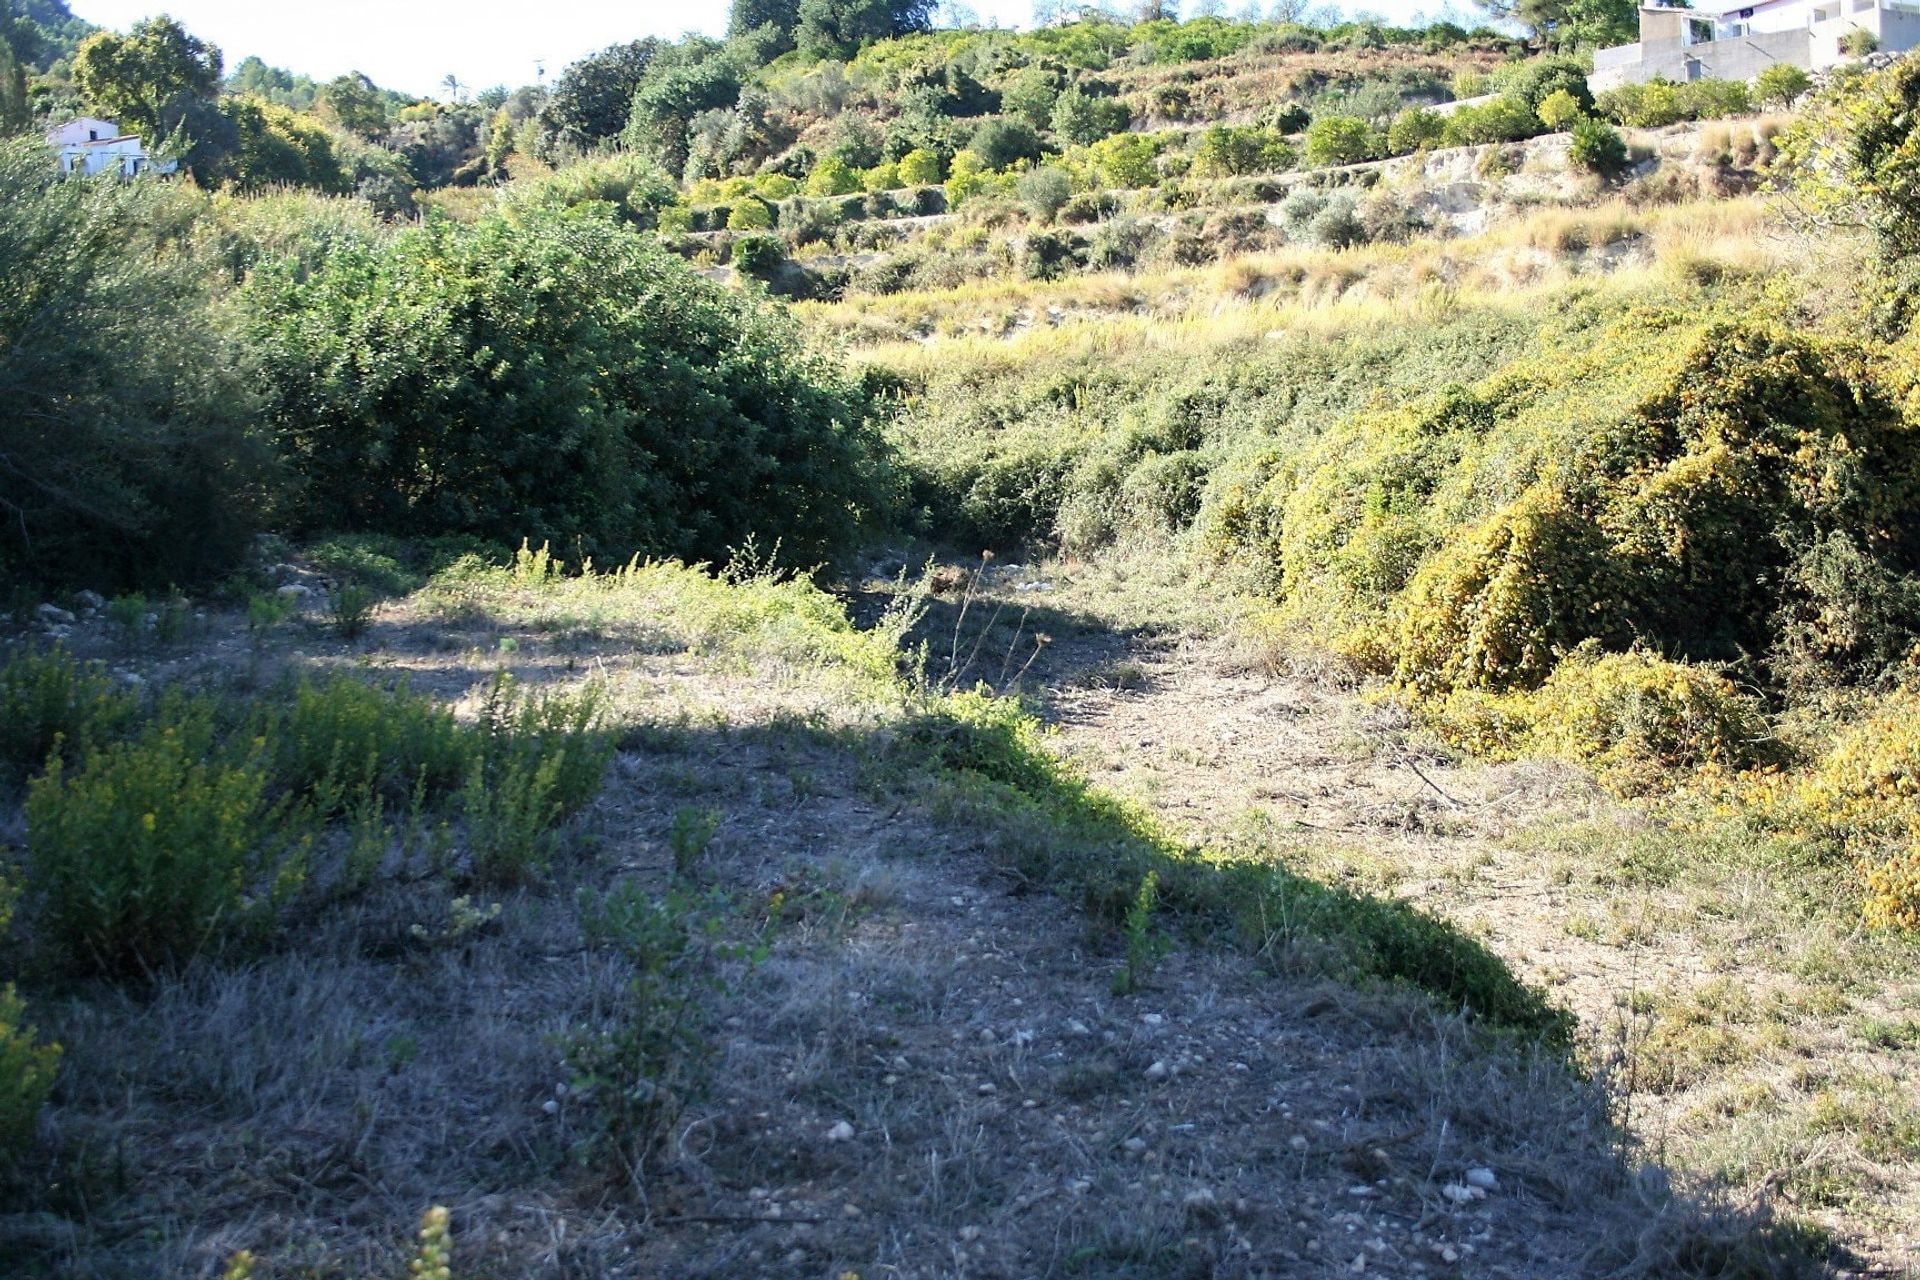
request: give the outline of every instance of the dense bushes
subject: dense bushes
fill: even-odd
[[[253,378],[222,311],[213,304],[214,275],[185,241],[201,203],[189,192],[150,182],[61,181],[38,139],[0,143],[0,364],[0,577],[13,582],[85,578],[93,587],[196,578],[233,557],[264,509],[272,465],[254,426]]]
[[[440,223],[402,232],[387,243],[343,246],[312,272],[263,268],[245,290],[252,339],[263,358],[271,422],[303,485],[299,509],[305,527],[415,534],[467,533],[500,539],[523,532],[623,559],[636,549],[714,558],[756,533],[808,558],[842,545],[883,498],[875,452],[848,388],[772,309],[703,281],[662,250],[590,208],[564,213],[534,208],[464,226]]]

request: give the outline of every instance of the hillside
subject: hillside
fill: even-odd
[[[1083,17],[1025,32],[935,29],[921,4],[741,1],[728,39],[618,44],[541,86],[436,105],[222,57],[168,23],[104,36],[192,52],[193,74],[154,122],[225,120],[176,180],[61,179],[33,134],[1,142],[0,364],[0,1050],[0,1259],[31,1277],[1301,1277],[1750,1278],[1920,1274],[1920,738],[1920,336],[1915,336],[1920,59],[1871,54],[1824,76],[1587,90],[1584,59],[1629,19],[1610,7],[1529,9],[1528,29]],[[37,100],[127,91],[80,52],[75,70],[38,63]]]

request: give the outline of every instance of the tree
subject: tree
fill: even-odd
[[[1048,127],[1062,87],[1063,77],[1061,73],[1043,65],[1030,65],[1014,73],[1001,88],[1001,110],[1008,115],[1024,121],[1035,130]]]
[[[1055,134],[1068,143],[1079,145],[1089,144],[1126,129],[1131,121],[1131,112],[1125,103],[1116,98],[1091,96],[1074,85],[1058,96],[1051,114],[1051,126]]]
[[[250,362],[211,303],[216,283],[205,258],[180,247],[198,198],[175,184],[61,182],[37,137],[0,143],[0,327],[0,551],[0,578],[13,583],[62,582],[100,589],[170,581],[184,584],[227,569],[254,531],[270,473],[268,450],[253,428],[256,406]]]
[[[560,152],[587,150],[602,140],[619,135],[627,125],[642,77],[662,46],[661,40],[649,38],[609,47],[569,66],[558,78],[549,97],[538,113],[537,154],[550,161]]]
[[[1558,131],[1568,128],[1581,119],[1585,118],[1585,113],[1576,99],[1566,89],[1557,89],[1539,103],[1536,114],[1547,128]]]
[[[813,197],[828,197],[851,194],[860,190],[862,185],[859,175],[848,165],[837,157],[829,155],[822,158],[809,176],[806,185],[806,194]]]
[[[733,0],[729,16],[728,35],[735,38],[742,37],[769,27],[778,34],[777,47],[771,51],[776,55],[794,47],[795,33],[799,23],[799,0]]]
[[[867,45],[883,39],[930,31],[938,0],[799,0],[796,40],[800,50],[817,57],[849,58]]]
[[[14,13],[11,0],[0,0],[0,137],[26,129],[31,122],[32,110],[28,95],[27,67],[34,61],[39,43],[36,26],[23,14]]]
[[[1387,138],[1388,151],[1395,155],[1405,155],[1440,145],[1446,131],[1445,119],[1436,112],[1418,107],[1408,107],[1395,116],[1388,129]]]
[[[1754,96],[1762,103],[1788,109],[1812,87],[1812,79],[1806,71],[1790,63],[1781,62],[1772,64],[1761,71],[1754,81]]]
[[[1021,175],[1016,185],[1016,193],[1034,220],[1041,223],[1050,223],[1071,198],[1071,187],[1067,174],[1057,168],[1046,166],[1030,170]]]
[[[85,98],[96,108],[132,127],[154,144],[167,142],[195,105],[211,103],[221,87],[222,57],[219,48],[192,36],[175,20],[162,16],[138,21],[126,35],[104,30],[83,41],[74,58],[73,75]]]
[[[739,98],[743,78],[720,42],[692,36],[682,42],[661,47],[641,77],[633,95],[623,137],[629,146],[654,156],[669,173],[682,173],[689,157],[694,119],[703,113],[733,106]]]
[[[899,163],[899,171],[902,182],[909,186],[930,185],[941,181],[941,168],[939,156],[930,150],[914,149],[903,156]]]
[[[353,72],[336,77],[321,89],[320,101],[326,116],[346,132],[366,140],[376,140],[384,136],[389,128],[385,97],[370,79],[361,73]]]
[[[1313,121],[1306,132],[1306,163],[1314,167],[1354,164],[1373,158],[1379,151],[1380,137],[1362,120],[1348,116],[1324,115]]]
[[[978,155],[990,169],[1004,170],[1021,161],[1037,161],[1042,153],[1041,140],[1034,129],[1022,122],[997,118],[984,121],[974,133],[966,149]]]

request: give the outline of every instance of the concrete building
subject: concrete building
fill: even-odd
[[[1828,67],[1845,58],[1843,43],[1855,30],[1871,33],[1881,51],[1903,52],[1920,46],[1920,0],[1764,0],[1717,11],[1649,5],[1639,9],[1640,39],[1637,43],[1596,51],[1591,86],[1596,91],[1657,78],[1681,82],[1706,78],[1747,80],[1776,61],[1812,70]]]
[[[115,122],[98,118],[82,117],[67,122],[48,132],[46,142],[59,155],[62,172],[92,176],[110,172],[129,178],[150,170],[160,173],[172,173],[178,164],[171,160],[155,161],[138,135],[122,134]]]

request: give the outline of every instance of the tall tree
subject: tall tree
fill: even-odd
[[[799,0],[733,0],[730,13],[728,32],[729,37],[740,37],[769,26],[779,33],[779,48],[773,52],[783,52],[794,47],[795,34],[799,21]]]
[[[0,0],[0,137],[24,130],[31,121],[31,110],[27,95],[26,67],[32,61],[35,32],[24,16],[14,13],[11,0]]]
[[[796,36],[799,48],[820,57],[849,57],[868,44],[887,38],[930,31],[938,0],[800,0]]]
[[[193,37],[173,18],[162,16],[137,22],[127,34],[99,31],[81,44],[74,58],[74,78],[91,105],[142,133],[151,143],[165,142],[197,104],[211,103],[221,86],[222,56],[217,46]]]
[[[627,124],[636,90],[651,63],[664,45],[658,39],[648,38],[610,47],[569,66],[560,76],[539,116],[539,136],[535,147],[544,159],[565,150],[584,150],[605,139],[618,135]]]
[[[322,88],[320,98],[325,114],[347,132],[366,140],[378,139],[386,134],[389,126],[387,107],[384,96],[368,77],[357,71],[337,77]]]

